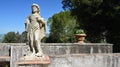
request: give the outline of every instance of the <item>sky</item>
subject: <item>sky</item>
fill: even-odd
[[[63,11],[61,1],[63,0],[0,0],[0,34],[5,34],[11,31],[15,32],[19,32],[21,33],[25,30],[25,26],[24,25],[26,17],[30,14],[31,14],[31,5],[34,4],[34,3],[39,5],[40,7],[40,15],[47,21],[49,17],[51,17],[55,14],[61,12],[59,11]],[[47,26],[47,33],[49,33],[49,29]]]

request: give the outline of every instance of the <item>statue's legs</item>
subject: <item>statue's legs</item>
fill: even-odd
[[[32,56],[36,54],[35,53],[34,42],[33,40],[34,38],[33,34],[30,34],[29,38],[30,38],[29,42],[30,52],[32,52],[28,55]]]
[[[41,43],[40,34],[40,30],[36,30],[35,33],[35,40],[36,46],[35,44],[36,48],[37,51],[35,52],[37,52],[36,55],[37,56],[42,56],[43,54],[41,47]]]
[[[43,54],[41,47],[40,41],[36,41],[37,45],[36,43],[37,49],[37,51],[36,56],[42,56]]]

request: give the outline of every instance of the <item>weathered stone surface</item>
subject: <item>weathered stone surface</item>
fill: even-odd
[[[11,56],[10,67],[17,67],[19,66],[15,63],[20,59],[20,57],[24,56],[25,53],[26,55],[27,49],[24,45],[14,45],[12,46],[11,47]]]
[[[51,64],[47,67],[120,67],[120,54],[73,54],[71,55],[57,55],[51,56]]]
[[[48,55],[45,55],[41,57],[35,57],[37,56],[33,57],[27,56],[20,58],[18,62],[16,63],[19,65],[20,65],[23,64],[21,65],[25,64],[23,65],[28,64],[34,64],[32,65],[36,64],[39,64],[46,65],[50,64],[50,60]]]
[[[42,43],[42,45],[43,53],[47,54],[51,55],[49,54],[56,55],[67,54],[71,54],[86,53],[112,53],[112,47],[113,45],[112,44],[104,43],[86,43],[82,44],[78,43]]]
[[[10,56],[10,45],[9,45],[6,43],[0,43],[0,56]]]
[[[4,45],[4,48],[1,48],[2,51],[4,51],[2,56],[2,52],[1,54],[1,57],[5,55],[5,53],[7,57],[8,56],[10,55],[11,58],[10,63],[10,67],[119,67],[120,65],[120,54],[102,54],[105,53],[112,53],[112,44],[104,43],[87,43],[83,44],[73,43],[42,43],[42,48],[45,54],[49,55],[50,57],[50,61],[51,61],[50,65],[46,66],[48,65],[36,65],[38,64],[29,65],[25,64],[21,65],[16,64],[17,60],[18,62],[20,58],[21,57],[28,53],[26,52],[29,50],[28,45],[25,45],[25,43],[9,43],[11,44],[7,43],[0,43],[2,45]],[[6,49],[10,49],[10,52],[9,50],[5,51]],[[9,46],[9,48],[5,48],[7,47]]]
[[[0,62],[10,62],[10,56],[0,56]]]
[[[112,46],[114,45],[107,43],[87,43],[83,44],[75,43],[43,43],[41,44],[42,46],[43,53],[50,55],[52,54],[53,55],[71,54],[84,53],[112,53],[112,49],[113,51]],[[10,50],[10,45],[13,46],[22,46],[24,48],[26,49],[22,49],[28,51],[29,49],[27,48],[29,48],[27,44],[27,47],[25,43],[0,43],[1,47],[0,48],[0,56],[9,56],[11,52],[9,52]],[[27,54],[25,51],[24,54]]]
[[[10,63],[11,67],[25,67],[23,66],[28,67],[44,67],[47,65],[43,65],[45,64],[49,65],[47,64],[51,62],[50,61],[48,57],[48,55],[46,58],[43,58],[44,62],[44,63],[40,61],[39,60],[38,62],[39,58],[36,58],[36,61],[32,61],[34,60],[30,61],[29,60],[25,61],[25,62],[20,60],[20,58],[24,56],[26,54],[27,54],[28,47],[26,46],[11,46],[11,59],[12,57],[11,64]],[[46,59],[47,57],[47,61],[44,60]],[[30,63],[31,63],[31,64],[30,65]]]
[[[11,46],[25,46],[27,44],[23,43],[0,43],[0,56],[3,56],[1,57],[6,56],[8,56],[6,57],[11,56]]]
[[[28,16],[26,19],[25,26],[25,30],[27,34],[27,38],[28,42],[27,42],[31,50],[29,51],[32,52],[28,54],[32,56],[38,55],[36,56],[42,56],[43,54],[41,47],[41,39],[45,36],[46,28],[46,23],[45,19],[40,16],[40,9],[38,4],[34,4],[30,7],[32,8],[32,13],[29,15]]]

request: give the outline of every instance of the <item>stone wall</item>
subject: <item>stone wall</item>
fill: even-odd
[[[23,43],[0,43],[0,56],[10,56],[11,54],[11,46],[16,46],[14,45],[21,46],[25,46],[27,44]]]
[[[84,53],[80,54],[81,53],[72,54],[68,53],[66,54],[60,54],[62,55],[58,54],[59,55],[55,54],[57,55],[52,54],[50,55],[49,53],[51,63],[49,63],[51,64],[47,66],[49,67],[119,67],[120,65],[120,54],[106,53],[94,53],[90,54],[86,53],[82,54]],[[12,66],[10,67],[18,67],[20,66],[15,63],[19,60],[20,57],[24,55],[27,50],[25,49],[23,49],[27,47],[22,48],[24,47],[22,46],[23,47],[19,46],[11,46],[11,49],[13,53],[11,53],[12,58],[13,56],[11,63],[13,64],[11,64]],[[37,67],[37,65],[26,65],[26,67],[32,67],[36,66]]]
[[[75,54],[78,53],[76,54],[81,53],[112,53],[112,49],[113,51],[112,46],[114,45],[107,43],[87,43],[83,44],[75,43],[42,43],[42,48],[44,53],[50,55],[59,55],[63,54],[61,55],[66,54]],[[24,43],[0,43],[0,56],[10,56],[11,52],[10,51],[11,46],[20,46],[24,47],[24,48],[29,50],[28,47],[29,46]]]
[[[60,55],[50,56],[51,60],[51,64],[47,67],[120,67],[120,54],[73,54],[69,55]]]
[[[66,54],[72,54],[85,53],[89,53],[87,54],[94,53],[112,53],[112,49],[113,51],[112,46],[114,45],[107,43],[86,43],[82,44],[78,43],[42,43],[42,48],[45,54],[59,55],[63,54],[61,55]]]
[[[83,44],[75,43],[42,43],[42,48],[45,54],[49,55],[50,57],[51,64],[47,66],[50,67],[119,67],[120,65],[120,54],[112,54],[112,46],[113,46],[112,44],[104,43],[87,43]],[[8,56],[10,57],[9,61],[10,63],[10,67],[34,67],[32,66],[38,67],[38,65],[18,66],[20,65],[16,64],[17,60],[18,62],[20,58],[21,57],[28,53],[26,52],[30,49],[28,49],[28,45],[27,45],[24,43],[0,43],[1,47],[0,48],[0,56]],[[42,67],[44,67],[43,65]]]

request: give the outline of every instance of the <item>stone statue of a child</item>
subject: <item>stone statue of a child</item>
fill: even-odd
[[[40,15],[40,9],[38,5],[37,4],[33,4],[32,7],[32,14],[30,14],[27,18],[25,23],[25,27],[27,34],[28,43],[30,48],[30,53],[27,55],[32,56],[42,56],[43,54],[41,47],[40,43],[41,45],[41,39],[45,36],[46,28],[46,22]]]

